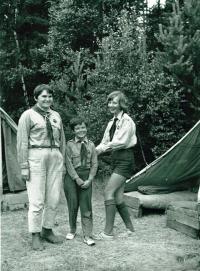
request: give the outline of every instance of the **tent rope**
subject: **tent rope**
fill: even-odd
[[[146,160],[145,154],[144,153],[144,149],[143,149],[141,140],[138,130],[137,133],[137,138],[138,138],[141,151],[144,162],[147,167],[148,165],[148,164]]]

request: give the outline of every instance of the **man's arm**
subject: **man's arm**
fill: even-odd
[[[26,112],[24,112],[20,118],[19,120],[17,132],[17,155],[19,164],[21,169],[22,179],[26,181],[30,180],[29,179],[29,173],[28,154],[29,137],[30,131],[31,123],[29,114]]]

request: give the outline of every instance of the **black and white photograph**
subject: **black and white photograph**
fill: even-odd
[[[0,118],[1,130],[0,137],[1,149],[0,154],[1,230],[0,245],[1,271],[192,271],[200,271],[200,0],[0,0]]]

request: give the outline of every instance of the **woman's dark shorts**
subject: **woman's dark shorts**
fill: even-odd
[[[129,178],[134,174],[135,162],[134,157],[133,148],[128,148],[130,149],[125,149],[113,151],[111,156],[112,160],[112,169],[113,173],[115,173],[125,177],[128,179]]]

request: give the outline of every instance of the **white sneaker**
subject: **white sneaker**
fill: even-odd
[[[75,237],[76,233],[69,233],[66,235],[66,239],[69,240],[73,240]]]
[[[84,241],[83,242],[89,246],[91,246],[95,245],[95,241],[90,237],[84,237]]]
[[[98,233],[100,234],[94,235],[93,236],[95,240],[103,240],[107,241],[108,240],[109,241],[114,239],[114,235],[108,235],[103,232]]]

